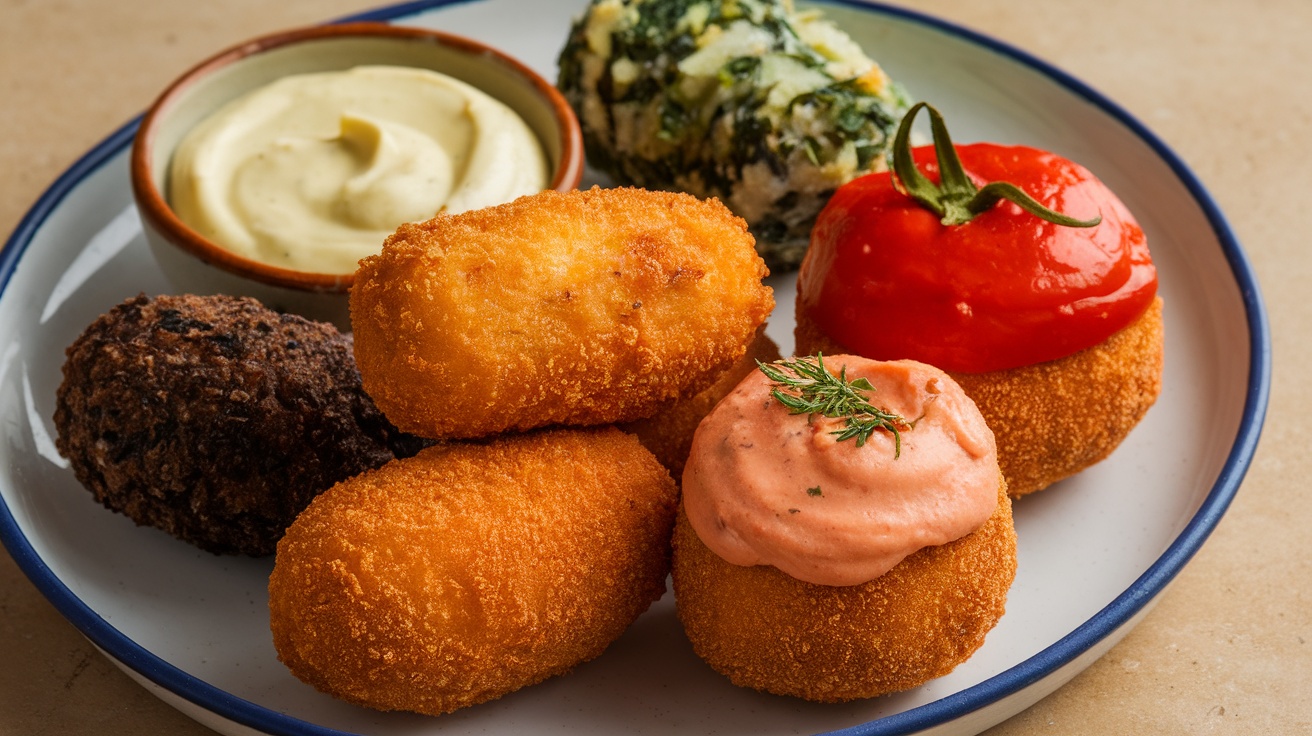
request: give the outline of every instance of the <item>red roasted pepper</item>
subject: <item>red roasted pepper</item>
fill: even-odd
[[[1007,369],[1061,358],[1099,343],[1134,321],[1155,298],[1157,278],[1143,231],[1123,203],[1087,169],[1057,155],[1036,149],[980,143],[953,147],[939,113],[929,107],[937,145],[912,149],[908,142],[909,125],[923,103],[909,112],[898,134],[894,171],[863,176],[841,187],[818,218],[799,278],[799,308],[825,333],[847,349],[873,359],[913,358],[951,371],[975,373]],[[1006,181],[1015,187],[987,184]]]

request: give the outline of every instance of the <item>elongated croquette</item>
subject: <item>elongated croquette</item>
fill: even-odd
[[[772,290],[761,282],[767,271],[743,222],[718,202],[676,193],[597,188],[565,193],[548,191],[496,206],[400,227],[385,243],[380,254],[362,260],[350,298],[356,356],[366,389],[389,419],[408,432],[437,439],[477,437],[556,424],[590,425],[629,421],[651,415],[670,401],[702,391],[741,357],[773,307]]]
[[[595,429],[559,429],[501,437],[487,442],[442,444],[343,482],[316,499],[291,527],[280,544],[269,586],[271,626],[279,657],[297,677],[334,696],[371,708],[439,714],[492,699],[568,670],[597,656],[664,592],[678,490],[666,471],[632,436],[608,427]]]

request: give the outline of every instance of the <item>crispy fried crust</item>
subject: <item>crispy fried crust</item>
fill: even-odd
[[[93,322],[67,350],[54,416],[58,448],[81,483],[106,507],[214,553],[271,554],[286,528],[315,495],[343,479],[391,460],[395,454],[413,454],[421,445],[392,428],[362,389],[352,358],[350,340],[330,325],[275,312],[248,298],[185,295],[148,298],[143,295],[127,300]]]
[[[701,421],[725,395],[738,385],[740,381],[757,368],[757,361],[772,362],[781,358],[778,346],[760,329],[756,338],[748,347],[746,354],[717,380],[712,386],[689,398],[675,401],[651,417],[624,424],[620,428],[636,435],[642,444],[652,452],[676,480],[680,479],[691,448],[693,434]]]
[[[675,530],[673,580],[678,614],[697,654],[736,685],[821,702],[840,702],[909,689],[949,672],[975,652],[1004,613],[1006,596],[1016,572],[1016,541],[1009,500],[1003,485],[996,512],[979,530],[949,544],[920,550],[877,579],[857,586],[824,586],[797,580],[770,566],[737,566],[724,561],[705,546],[680,510]]]
[[[629,421],[653,414],[663,403],[702,391],[739,358],[773,307],[772,291],[761,283],[767,272],[743,223],[716,200],[703,201],[684,194],[596,188],[588,191],[539,193],[506,204],[402,227],[386,241],[381,254],[363,260],[350,297],[356,356],[367,390],[390,420],[405,429],[432,438],[476,437],[555,424],[587,425]]]
[[[1061,359],[1015,369],[975,374],[949,373],[977,404],[996,437],[1000,464],[1013,497],[1023,496],[1070,476],[1107,457],[1124,440],[1160,395],[1164,353],[1163,304],[1159,295],[1135,322],[1096,346]],[[824,335],[799,309],[795,334],[799,354],[851,352]]]
[[[338,698],[377,709],[439,714],[495,698],[566,671],[598,655],[664,592],[678,490],[666,471],[632,436],[610,427],[584,430],[551,430],[496,439],[488,443],[454,443],[436,447],[341,483],[319,497],[296,521],[281,542],[269,585],[271,628],[279,657],[297,677]]]

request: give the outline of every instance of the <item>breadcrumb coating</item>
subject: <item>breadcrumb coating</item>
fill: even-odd
[[[477,437],[556,424],[589,425],[628,421],[651,415],[667,402],[702,391],[739,358],[773,307],[772,291],[761,283],[767,272],[742,221],[717,202],[675,193],[593,188],[587,191],[541,192],[498,206],[403,226],[385,242],[381,254],[363,260],[350,296],[355,352],[366,389],[389,419],[405,430],[436,439]]]
[[[502,437],[489,442],[441,444],[341,483],[320,496],[293,524],[279,546],[269,585],[271,629],[279,657],[298,678],[340,699],[380,710],[404,710],[436,715],[489,700],[564,672],[597,656],[664,592],[677,499],[676,485],[662,466],[632,436],[608,427],[595,429],[559,429]]]
[[[1121,444],[1155,402],[1161,391],[1164,353],[1163,301],[1159,295],[1136,321],[1098,345],[1058,360],[1007,370],[974,374],[948,372],[976,403],[997,440],[999,462],[1013,497],[1020,497],[1047,487],[1104,459]],[[817,326],[799,309],[795,334],[799,354],[852,352],[823,334]]]
[[[691,449],[693,435],[698,425],[723,397],[735,388],[742,379],[757,369],[757,362],[770,363],[781,357],[778,347],[762,330],[748,347],[746,354],[717,380],[713,385],[692,397],[674,402],[651,417],[624,424],[620,428],[636,435],[642,444],[653,453],[677,481],[680,479]]]
[[[921,549],[875,580],[855,586],[824,586],[797,580],[770,566],[739,566],[726,562],[704,545],[681,510],[675,527],[673,579],[678,615],[697,654],[736,685],[819,702],[843,702],[909,689],[948,673],[974,653],[1004,613],[1006,597],[1016,572],[1016,541],[1010,501],[1003,484],[995,513],[978,530],[949,544]]]

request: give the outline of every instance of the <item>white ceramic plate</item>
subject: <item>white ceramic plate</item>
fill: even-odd
[[[0,536],[20,566],[60,611],[127,672],[172,704],[222,733],[239,734],[676,733],[796,734],[835,730],[853,734],[975,734],[1042,698],[1097,658],[1129,630],[1210,533],[1236,492],[1257,443],[1269,391],[1270,347],[1265,315],[1251,269],[1221,214],[1182,162],[1137,121],[1082,83],[1014,49],[935,19],[889,8],[841,3],[826,10],[918,97],[942,109],[958,142],[986,139],[1049,148],[1085,164],[1118,191],[1148,231],[1166,304],[1166,372],[1161,400],[1113,457],[1079,476],[1016,504],[1020,567],[1006,615],[977,654],[951,674],[904,694],[843,705],[817,705],[736,688],[698,661],[684,638],[668,595],[600,658],[563,677],[443,718],[377,713],[332,700],[291,677],[276,659],[267,629],[266,580],[272,562],[214,557],[100,508],[53,449],[51,420],[64,349],[94,318],[128,296],[171,292],[146,249],[129,191],[126,159],[134,124],[114,133],[58,180],[21,223],[0,258],[0,497]],[[555,56],[583,0],[483,0],[416,3],[371,12],[368,17],[442,28],[498,45],[554,79]],[[770,329],[785,351],[791,350],[793,285],[777,278],[779,308]]]

